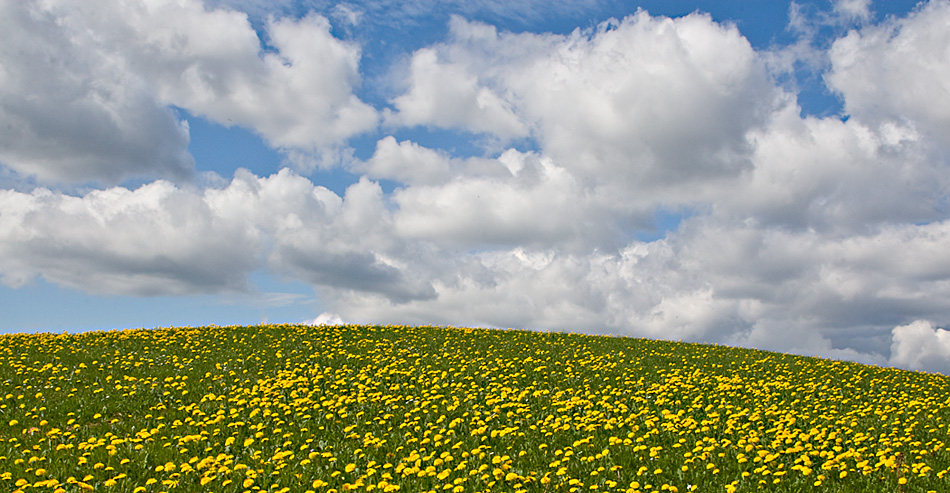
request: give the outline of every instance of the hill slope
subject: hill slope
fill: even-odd
[[[946,488],[950,457],[950,377],[726,347],[574,334],[431,327],[273,326],[205,327],[84,333],[73,335],[0,335],[0,487],[6,490],[145,492],[170,491],[404,491],[755,491],[938,491]]]

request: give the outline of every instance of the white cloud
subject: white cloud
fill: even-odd
[[[525,126],[513,112],[510,105],[488,88],[480,84],[476,75],[467,71],[466,67],[450,63],[439,63],[437,51],[426,47],[412,56],[409,92],[392,100],[398,112],[389,116],[388,123],[411,126],[420,125],[430,125],[451,128],[460,128],[474,132],[490,133],[505,138],[523,136],[526,132]]]
[[[612,219],[596,202],[585,197],[577,180],[565,169],[556,165],[548,158],[540,158],[536,155],[509,150],[493,163],[496,172],[489,175],[470,174],[464,178],[432,186],[414,186],[395,191],[392,199],[399,207],[394,216],[396,232],[405,238],[422,239],[445,245],[466,246],[503,245],[560,245],[563,249],[575,245],[585,248],[609,238],[613,228]],[[600,220],[591,220],[600,212]]]
[[[715,206],[723,214],[751,217],[763,224],[799,229],[812,228],[837,235],[871,230],[881,223],[926,222],[944,217],[940,209],[948,179],[941,157],[930,152],[912,127],[890,123],[871,126],[856,117],[845,122],[835,118],[800,117],[797,105],[789,105],[774,114],[769,125],[750,133],[755,148],[751,158],[755,165],[731,186],[719,189],[723,195],[715,199]]]
[[[389,136],[378,141],[375,152],[369,160],[357,166],[355,170],[363,172],[369,178],[396,180],[406,184],[424,184],[443,183],[451,177],[451,171],[450,158],[444,154],[418,145],[410,141],[397,142],[394,137]]]
[[[215,204],[215,210],[228,220],[243,221],[246,227],[261,233],[268,241],[257,253],[275,273],[307,281],[317,286],[331,286],[337,289],[363,291],[378,294],[397,303],[412,299],[431,297],[432,292],[424,273],[408,268],[406,258],[413,258],[414,245],[408,245],[392,235],[389,216],[382,198],[382,191],[376,183],[364,179],[350,186],[342,198],[305,178],[284,169],[277,174],[262,178],[246,173],[240,173],[226,189],[207,192],[208,200]]]
[[[111,184],[132,176],[162,176],[180,180],[192,174],[194,163],[187,151],[189,130],[154,95],[148,79],[132,70],[129,60],[98,44],[94,33],[76,26],[74,17],[62,15],[48,3],[2,0],[0,4],[0,29],[4,34],[0,52],[0,163],[24,175],[48,182],[60,182],[98,180]]]
[[[333,313],[327,312],[323,312],[312,320],[304,322],[305,324],[310,325],[314,325],[318,326],[323,325],[336,326],[344,324],[344,321],[337,315]]]
[[[938,371],[946,375],[950,375],[950,331],[940,328],[935,328],[931,321],[924,320],[917,320],[909,324],[895,327],[892,332],[893,340],[891,351],[890,363],[896,366],[916,370]]]
[[[20,2],[5,0],[0,4],[4,42],[0,50],[0,137],[0,162],[16,171],[47,181],[99,181],[116,183],[130,176],[154,175],[183,179],[192,171],[187,127],[176,121],[169,104],[228,126],[240,124],[260,134],[273,146],[295,154],[300,162],[331,164],[345,139],[376,127],[377,111],[352,94],[359,80],[360,47],[332,37],[328,20],[320,15],[268,21],[266,31],[272,50],[265,50],[245,14],[228,10],[208,10],[198,0],[142,2]]]
[[[763,63],[735,28],[718,25],[707,16],[696,14],[676,19],[657,18],[642,13],[569,35],[499,33],[494,27],[453,18],[449,42],[418,51],[412,58],[408,92],[393,100],[398,112],[390,116],[391,122],[465,128],[475,132],[491,132],[502,139],[518,134],[507,124],[515,119],[530,128],[541,149],[539,153],[523,153],[510,149],[478,171],[411,143],[387,139],[377,144],[377,153],[363,167],[372,177],[390,177],[413,185],[394,193],[396,226],[401,235],[448,245],[569,245],[571,249],[616,248],[621,227],[647,229],[658,206],[674,209],[707,201],[736,183],[736,179],[752,166],[749,133],[767,120],[782,94],[769,83]],[[473,97],[482,90],[501,100],[508,120],[473,110]],[[455,179],[442,178],[447,168]]]
[[[833,11],[846,19],[852,20],[865,21],[869,19],[871,15],[871,0],[835,0],[833,3]]]
[[[264,264],[277,274],[311,282],[334,313],[351,322],[430,323],[561,329],[726,343],[880,363],[890,348],[892,319],[918,315],[940,320],[950,316],[943,302],[950,294],[950,265],[942,255],[950,246],[950,222],[887,227],[873,234],[831,238],[817,232],[734,223],[723,217],[702,215],[686,220],[678,232],[652,244],[634,241],[616,251],[569,247],[563,242],[549,241],[530,246],[496,245],[487,249],[467,250],[480,239],[423,241],[401,232],[377,184],[364,180],[352,186],[342,198],[287,170],[265,178],[241,172],[226,187],[201,191],[180,189],[162,181],[136,190],[115,188],[74,198],[41,190],[28,195],[7,190],[1,194],[0,270],[4,284],[17,285],[38,274],[57,283],[93,292],[135,294],[178,294],[243,289],[248,273]],[[531,230],[510,242],[529,244],[541,234]],[[586,218],[550,217],[567,225]],[[485,222],[492,225],[513,219],[503,216]],[[892,364],[912,365],[896,356]],[[460,227],[449,233],[472,234]],[[919,363],[930,369],[931,358]]]
[[[364,178],[347,189],[343,205],[338,214],[331,217],[296,220],[292,217],[280,231],[269,259],[270,266],[278,272],[305,280],[316,285],[378,294],[395,303],[401,303],[420,298],[427,299],[435,296],[425,271],[414,270],[406,259],[421,258],[415,246],[406,244],[392,235],[389,215],[385,210],[379,185]]]
[[[696,279],[696,272],[680,272],[669,270],[678,264],[666,242],[634,243],[618,254],[571,255],[548,249],[542,250],[517,247],[513,249],[475,253],[464,262],[457,258],[458,266],[452,274],[434,282],[439,298],[414,300],[398,306],[387,305],[374,296],[356,293],[341,295],[325,294],[345,317],[368,322],[417,323],[446,323],[481,326],[526,327],[633,335],[663,338],[723,342],[736,327],[729,322],[738,318],[739,307],[732,300],[717,298],[713,289],[702,279]]]
[[[437,254],[428,260],[437,267],[433,283],[437,296],[394,305],[373,293],[323,290],[320,295],[348,320],[378,323],[440,323],[485,326],[546,328],[722,343],[878,364],[888,363],[893,321],[920,315],[941,319],[950,317],[944,301],[950,294],[950,273],[937,253],[950,247],[950,225],[936,224],[922,228],[907,226],[864,237],[830,240],[814,233],[748,228],[733,224],[717,225],[706,220],[695,220],[680,233],[653,243],[632,242],[617,253],[565,253],[563,248],[510,248],[451,255],[449,264]],[[940,367],[928,358],[919,368],[932,370]],[[897,358],[891,363],[909,367]]]
[[[585,188],[601,187],[600,195],[644,195],[670,197],[669,190],[692,196],[696,189],[689,184],[714,179],[732,177],[749,167],[746,133],[766,118],[780,95],[768,81],[764,66],[737,29],[716,24],[709,17],[696,14],[676,19],[654,18],[642,12],[625,19],[606,23],[589,32],[577,30],[569,36],[499,33],[492,27],[455,18],[451,24],[451,42],[418,51],[412,59],[408,92],[393,101],[399,111],[394,118],[404,124],[456,127],[508,137],[519,135],[512,122],[530,128],[545,153],[584,181]],[[485,94],[486,105],[476,112],[478,94]]]
[[[873,125],[893,122],[899,125],[913,125],[947,150],[950,145],[950,59],[947,55],[947,47],[950,42],[950,30],[945,29],[950,19],[950,1],[935,0],[923,4],[905,18],[890,18],[879,25],[868,26],[852,32],[835,42],[830,51],[832,67],[825,77],[829,86],[843,96],[846,112]]]
[[[331,13],[334,19],[340,20],[345,24],[351,27],[359,25],[364,14],[363,10],[358,6],[346,3],[339,3],[332,6]]]
[[[239,124],[254,129],[276,147],[309,150],[331,147],[353,135],[374,128],[376,121],[375,110],[351,93],[358,80],[359,48],[332,37],[328,20],[318,15],[311,15],[298,20],[283,19],[268,22],[267,34],[276,51],[262,54],[256,35],[244,16],[229,12],[181,12],[171,8],[166,19],[150,15],[147,22],[136,22],[134,27],[147,33],[141,51],[156,51],[152,59],[144,59],[140,69],[154,76],[162,100],[228,125]]]
[[[75,197],[40,189],[28,194],[9,190],[0,191],[0,282],[15,288],[39,275],[55,283],[88,292],[107,294],[170,295],[248,290],[248,274],[266,263],[274,272],[304,279],[316,285],[378,293],[396,302],[433,296],[426,279],[406,266],[404,246],[390,235],[378,185],[365,180],[351,186],[343,198],[285,169],[264,179],[241,171],[225,189],[185,190],[161,180],[134,190],[117,187]]]
[[[199,195],[179,189],[167,182],[157,181],[134,190],[119,188],[93,191],[81,197],[74,197],[39,189],[30,194],[0,190],[0,207],[4,212],[0,217],[0,282],[15,287],[24,284],[38,274],[55,283],[88,292],[137,295],[182,294],[223,291],[240,291],[246,289],[246,274],[254,265],[258,238],[239,223],[219,220],[212,206]]]
[[[617,23],[603,25],[589,36],[577,32],[559,42],[556,50],[509,79],[538,128],[544,151],[579,175],[595,176],[627,192],[665,194],[686,191],[690,183],[732,177],[748,167],[746,133],[768,115],[776,96],[766,79],[764,69],[748,43],[735,28],[719,26],[708,17],[696,14],[676,19],[653,18],[642,12]]]

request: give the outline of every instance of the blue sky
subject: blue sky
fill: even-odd
[[[844,0],[804,2],[669,1],[499,2],[282,1],[24,2],[1,0],[0,21],[6,41],[0,53],[0,244],[0,332],[71,331],[154,326],[291,322],[423,323],[549,329],[722,343],[933,371],[950,372],[949,263],[943,254],[950,240],[947,204],[950,66],[946,52],[950,2]]]

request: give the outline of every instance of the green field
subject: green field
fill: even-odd
[[[423,492],[738,491],[920,492],[949,490],[950,377],[728,347],[558,333],[427,327],[274,326],[179,328],[62,334],[0,335],[0,489],[5,491],[206,492],[305,492],[382,491]]]

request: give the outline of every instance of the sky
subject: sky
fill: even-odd
[[[319,0],[0,0],[0,333],[268,323],[374,323],[526,328],[725,344],[950,374],[950,160],[950,1],[610,1],[549,2],[538,0],[324,2]]]

